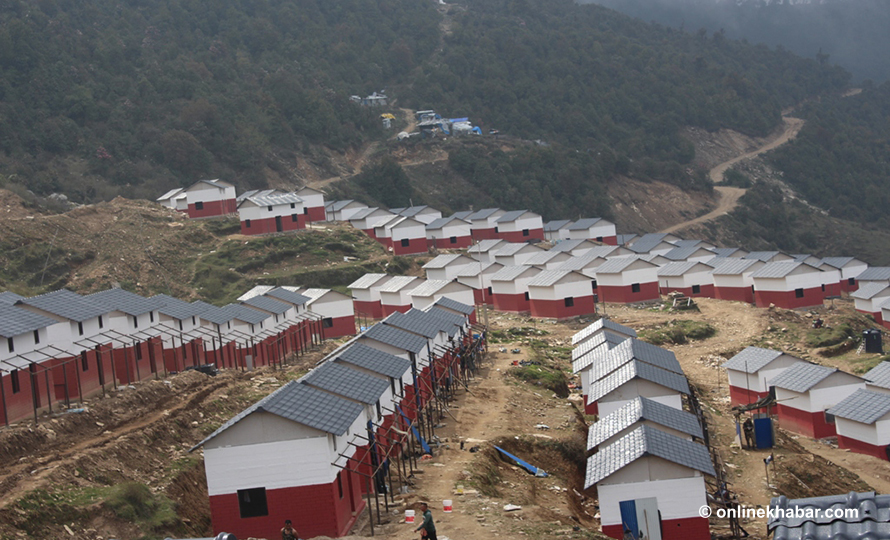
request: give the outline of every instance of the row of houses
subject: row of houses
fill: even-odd
[[[773,395],[779,424],[785,429],[814,438],[838,437],[839,447],[887,460],[890,456],[890,363],[882,362],[860,377],[835,368],[815,364],[780,351],[749,346],[721,366],[727,371],[732,405],[746,405]]]
[[[597,421],[588,426],[588,455],[585,488],[596,486],[603,534],[615,538],[649,538],[706,540],[711,538],[708,518],[701,515],[700,509],[708,505],[706,476],[716,476],[702,425],[696,415],[684,409],[691,391],[679,363],[672,352],[638,340],[634,330],[606,319],[599,319],[573,336],[573,371],[580,376],[586,414],[597,415]]]
[[[323,339],[355,334],[354,307],[349,297],[332,290],[286,287],[267,287],[262,292],[245,296],[241,302],[219,307],[200,301],[188,302],[162,294],[147,298],[119,288],[110,289],[84,296],[64,289],[28,298],[7,291],[0,293],[0,337],[5,341],[0,347],[0,414],[6,425],[59,403],[70,404],[107,389],[205,364],[242,369],[282,363],[288,355],[299,354]]]
[[[431,405],[463,381],[484,346],[484,333],[473,335],[473,306],[442,299],[424,309],[392,314],[326,356],[308,374],[285,385],[232,418],[193,448],[203,448],[214,533],[228,532],[240,537],[276,537],[285,518],[291,520],[302,537],[345,536],[366,506],[373,519],[371,494],[388,497],[399,490],[393,477],[402,473],[400,462],[416,443],[424,445],[422,433],[430,434],[438,418]]]

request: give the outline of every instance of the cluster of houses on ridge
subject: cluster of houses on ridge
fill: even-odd
[[[214,534],[225,531],[240,537],[276,537],[284,520],[290,519],[303,538],[346,536],[366,505],[373,524],[372,494],[390,498],[398,489],[393,478],[401,474],[407,451],[426,444],[421,433],[431,434],[437,419],[431,404],[452,390],[475,368],[477,355],[484,350],[484,332],[474,335],[471,321],[475,307],[444,298],[423,309],[393,314],[352,339],[328,355],[306,375],[288,383],[237,415],[191,449],[203,448]]]
[[[279,364],[290,354],[299,354],[320,340],[356,334],[353,303],[348,296],[332,290],[288,287],[261,287],[241,297],[240,302],[219,307],[200,301],[188,302],[163,294],[147,298],[117,287],[87,295],[80,295],[64,289],[28,298],[6,291],[0,294],[0,411],[4,424],[20,420],[58,403],[70,404],[106,389],[207,364],[222,368],[242,368]]]
[[[636,339],[635,330],[606,319],[599,319],[573,336],[572,369],[581,378],[585,412],[599,417],[588,429],[588,455],[585,488],[596,486],[603,534],[618,539],[628,538],[627,532],[635,538],[661,538],[665,540],[707,540],[711,538],[708,518],[700,515],[700,509],[708,504],[708,488],[704,477],[716,475],[702,425],[697,415],[683,408],[692,409],[689,384],[673,352]]]

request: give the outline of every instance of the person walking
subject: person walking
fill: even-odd
[[[420,506],[423,518],[422,522],[415,532],[422,531],[421,536],[427,540],[437,540],[436,530],[431,511],[430,511],[427,503],[423,502]]]
[[[284,526],[281,531],[282,536],[282,540],[299,540],[299,536],[295,529],[293,528],[291,520],[286,520]]]

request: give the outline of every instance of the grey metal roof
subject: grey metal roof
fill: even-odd
[[[330,204],[329,209],[335,212],[341,210],[348,205],[358,201],[350,200],[339,200],[337,201],[332,201]]]
[[[0,336],[6,338],[10,338],[56,324],[58,321],[42,315],[35,313],[23,308],[7,304],[0,304]]]
[[[774,540],[866,540],[890,538],[890,495],[877,495],[873,492],[859,493],[852,493],[802,499],[788,499],[784,496],[773,498],[770,504],[772,515],[768,520],[767,527]],[[848,510],[855,511],[846,516]]]
[[[555,284],[567,276],[574,273],[573,271],[559,270],[546,270],[537,275],[528,282],[528,286],[534,286],[547,287]]]
[[[771,362],[784,354],[783,352],[764,348],[749,346],[731,358],[720,367],[752,374],[767,366]]]
[[[466,221],[468,218],[473,212],[471,211],[460,211],[452,214],[451,218],[452,217]]]
[[[350,284],[347,288],[350,289],[368,289],[380,281],[387,276],[387,274],[379,273],[368,273]]]
[[[571,224],[573,222],[570,220],[551,220],[544,224],[543,229],[546,232],[552,232],[557,231]]]
[[[720,258],[711,262],[716,265],[711,274],[720,275],[740,275],[748,271],[753,266],[758,265],[761,261],[754,259],[747,259],[731,257],[724,258]]]
[[[461,254],[440,254],[421,267],[424,269],[434,269],[445,268],[451,265],[456,261],[463,259],[466,260],[465,264],[477,263],[477,261]]]
[[[311,300],[308,296],[280,287],[278,287],[265,293],[265,296],[273,298],[296,305],[304,305]]]
[[[411,361],[360,343],[354,343],[347,348],[333,355],[338,359],[342,361],[394,379],[400,379],[411,367]]]
[[[65,289],[55,291],[34,297],[22,299],[18,303],[34,307],[43,311],[77,322],[81,322],[107,313],[111,311],[104,305]]]
[[[790,367],[769,381],[768,385],[800,393],[805,392],[834,373],[840,371],[836,368],[823,366],[806,362],[800,362]]]
[[[712,250],[719,257],[724,257],[729,258],[738,252],[743,251],[739,248],[716,248]]]
[[[701,472],[712,476],[716,474],[712,464],[708,450],[704,445],[689,441],[649,426],[641,426],[588,458],[585,482],[586,489],[600,482],[631,463],[643,457],[654,456]]]
[[[475,307],[462,303],[446,297],[442,297],[434,303],[434,306],[440,306],[444,308],[462,313],[466,315],[470,315],[475,311]]]
[[[533,245],[524,243],[507,243],[500,246],[497,250],[493,252],[495,256],[510,256],[514,255],[521,250],[525,248],[529,248],[533,251],[543,251],[543,249]]]
[[[819,272],[823,271],[804,262],[786,261],[779,262],[769,262],[752,274],[752,278],[783,278],[787,276],[792,272],[797,269],[804,266],[808,267]]]
[[[572,356],[573,360],[572,365],[573,373],[577,373],[583,370],[597,361],[605,357],[611,349],[629,338],[604,329],[604,331],[594,336],[572,350]]]
[[[382,286],[379,289],[380,292],[398,292],[411,285],[412,288],[422,282],[420,278],[413,276],[395,276]]]
[[[863,378],[867,380],[870,384],[883,388],[890,389],[890,362],[886,361],[882,361],[873,368],[864,374]]]
[[[9,291],[0,292],[0,304],[11,305],[15,304],[18,301],[24,299],[24,297]]]
[[[449,216],[436,219],[425,226],[426,230],[435,230],[443,228],[446,225],[454,221],[459,222],[469,227],[469,222],[463,219],[453,216]]]
[[[577,271],[584,270],[590,267],[591,264],[597,261],[605,261],[602,257],[590,253],[586,253],[580,256],[575,256],[570,259],[563,262],[554,269],[559,270]],[[594,265],[596,268],[598,265]]]
[[[890,281],[890,267],[869,267],[861,273],[856,279],[860,281]]]
[[[294,381],[291,381],[235,416],[191,449],[193,450],[203,445],[221,433],[255,412],[267,412],[306,426],[339,436],[344,434],[347,430],[363,412],[363,406],[345,399]]]
[[[603,218],[584,218],[580,219],[567,229],[571,231],[582,230],[586,230],[600,222]]]
[[[575,345],[593,334],[603,329],[612,330],[616,332],[634,337],[637,336],[636,331],[632,328],[620,324],[605,318],[600,318],[572,336],[572,344]]]
[[[571,257],[571,254],[557,251],[543,251],[539,253],[536,253],[525,260],[523,264],[527,266],[540,265],[544,265],[550,262],[555,258],[559,256],[566,256]]]
[[[539,215],[531,211],[526,210],[515,210],[506,212],[496,220],[496,223],[507,223],[515,221],[521,217],[526,214],[531,214],[537,216]]]
[[[163,194],[163,195],[156,199],[156,201],[163,201],[168,199],[172,199],[175,195],[179,194],[185,190],[182,188],[174,188]]]
[[[672,249],[663,255],[665,258],[676,261],[680,261],[685,260],[694,255],[698,251],[704,250],[710,253],[714,253],[712,251],[699,246],[694,245],[692,246],[681,246]]]
[[[158,309],[159,313],[166,315],[179,320],[184,320],[198,315],[207,309],[203,305],[190,303],[184,301],[164,294],[159,294],[151,297],[163,303]]]
[[[257,324],[264,321],[273,315],[243,305],[233,304],[229,304],[222,307],[222,310],[232,315],[233,318],[250,324]]]
[[[397,213],[403,216],[408,217],[413,217],[428,209],[433,209],[426,205],[419,205],[400,209]],[[390,210],[395,211],[396,210]]]
[[[143,297],[134,293],[118,288],[113,288],[88,295],[87,298],[100,304],[111,310],[117,310],[132,316],[136,316],[156,310],[164,304],[161,301]]]
[[[379,324],[375,325],[359,336],[364,337],[407,351],[417,353],[421,352],[427,345],[426,339],[389,325]]]
[[[259,194],[248,197],[246,199],[260,206],[270,206],[287,205],[299,203],[302,205],[303,199],[294,193],[283,193],[281,194],[271,194],[265,195]]]
[[[445,324],[444,326],[449,333],[449,335],[452,335],[461,329],[464,328],[467,322],[464,314],[457,314],[442,308],[441,304],[437,303],[427,307],[425,311],[428,315],[442,320]],[[452,328],[456,330],[452,333]],[[447,301],[450,299],[442,298]],[[455,305],[460,303],[454,302]],[[413,309],[408,312],[414,311]]]
[[[439,280],[425,280],[411,291],[411,296],[425,297],[432,296],[451,283],[453,281]]]
[[[518,265],[520,266],[505,266],[501,269],[492,275],[490,279],[493,281],[501,281],[512,282],[523,274],[529,272],[533,276],[541,272],[540,269],[528,266]]]
[[[657,274],[660,277],[671,277],[684,275],[696,266],[702,265],[706,268],[702,270],[710,269],[708,264],[695,261],[679,261],[671,263],[659,268]]]
[[[254,189],[252,190],[248,190],[236,196],[236,202],[240,202],[246,199],[257,196],[261,197],[275,194],[280,191],[276,189],[270,189],[262,190]]]
[[[192,304],[203,309],[199,314],[200,318],[209,322],[220,325],[232,320],[235,318],[234,314],[221,308],[202,301],[197,301]]]
[[[480,241],[476,244],[468,248],[468,253],[485,253],[495,248],[497,248],[508,243],[502,239],[487,239]]]
[[[890,394],[882,393],[864,389],[859,389],[833,407],[827,410],[827,413],[846,419],[866,424],[872,424],[890,412]]]
[[[417,310],[409,310],[415,312],[410,315],[406,313],[395,312],[384,319],[380,323],[395,327],[411,333],[419,335],[429,339],[435,337],[441,332],[445,331],[441,320],[436,320],[432,318],[419,316],[418,313],[424,313]]]
[[[617,274],[623,272],[626,268],[640,259],[636,257],[619,257],[606,260],[604,263],[597,267],[596,272],[598,274]]]
[[[390,385],[388,381],[342,364],[333,362],[325,362],[311,371],[300,382],[368,405],[375,404],[380,398]]]
[[[665,242],[668,235],[664,233],[648,233],[633,242],[634,243],[627,247],[637,253],[647,253],[660,244],[660,243]]]
[[[773,258],[782,253],[778,251],[753,251],[742,257],[742,258],[747,259],[759,260],[763,262],[769,262],[773,260]]]
[[[681,239],[673,242],[675,246],[682,247],[686,247],[699,246],[707,243],[703,241],[698,239]]]
[[[586,239],[575,239],[571,240],[566,240],[558,242],[547,251],[552,252],[570,252],[580,246],[588,245],[592,249],[600,246]]]
[[[867,300],[869,300],[875,297],[880,293],[890,288],[890,284],[879,282],[868,282],[863,284],[855,291],[849,295],[853,298]]]
[[[267,296],[256,296],[245,301],[242,303],[254,308],[280,315],[285,313],[294,306]]]
[[[363,219],[367,217],[371,214],[379,210],[379,207],[368,207],[358,211],[350,217],[350,221]]]
[[[474,220],[485,219],[489,217],[500,210],[499,208],[488,208],[479,210],[469,215],[466,219],[472,221]]]
[[[619,234],[616,236],[618,245],[623,246],[639,237],[637,236],[639,235],[631,233],[632,234]]]
[[[589,451],[598,446],[603,442],[637,423],[643,420],[650,421],[703,440],[703,431],[698,419],[694,414],[678,409],[644,397],[640,396],[591,425],[588,429],[587,447]]]
[[[638,378],[646,380],[686,395],[690,393],[688,382],[685,376],[642,362],[634,360],[625,364],[602,379],[593,382],[589,391],[588,402],[594,402],[633,379]]]
[[[462,267],[455,274],[456,277],[474,277],[488,270],[492,267],[497,266],[498,269],[503,268],[502,264],[492,261],[483,263],[475,262]]]
[[[630,362],[639,361],[680,375],[684,375],[683,371],[673,352],[647,343],[634,338],[625,340],[613,347],[592,364],[590,381],[600,381],[616,370]]]

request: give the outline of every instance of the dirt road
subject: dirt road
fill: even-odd
[[[731,167],[741,161],[755,157],[760,154],[772,150],[794,138],[798,134],[804,123],[802,119],[786,116],[783,117],[784,129],[777,135],[771,138],[763,145],[755,150],[733,158],[717,165],[709,171],[709,178],[715,184],[722,184],[724,173]],[[688,227],[715,219],[732,211],[736,206],[739,200],[746,190],[742,188],[716,185],[715,189],[719,195],[718,205],[716,209],[700,217],[674,225],[661,231],[663,233],[672,233]]]

